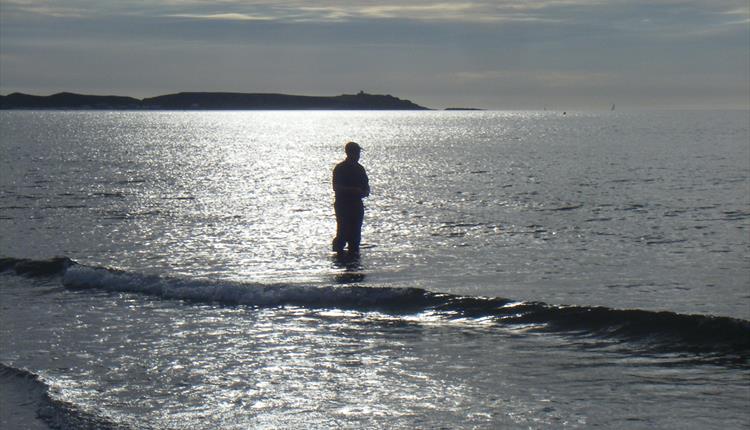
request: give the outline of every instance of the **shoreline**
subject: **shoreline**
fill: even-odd
[[[39,96],[15,92],[7,95],[0,95],[0,109],[80,109],[103,110],[117,109],[130,110],[168,110],[172,109],[187,110],[431,110],[414,102],[389,95],[379,95],[360,92],[356,94],[343,94],[335,96],[312,96],[268,93],[191,92],[183,92],[139,99],[125,96],[78,94],[67,92],[63,92],[45,96]]]

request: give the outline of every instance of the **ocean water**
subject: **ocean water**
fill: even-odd
[[[22,387],[34,397],[41,420],[60,428],[194,429],[227,428],[634,428],[689,429],[750,428],[750,113],[742,111],[500,112],[157,112],[2,111],[0,123],[0,378],[7,387]],[[330,174],[349,139],[365,147],[361,161],[369,173],[373,195],[367,200],[361,259],[342,261],[329,253],[334,227]]]

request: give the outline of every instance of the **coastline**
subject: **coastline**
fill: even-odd
[[[431,110],[414,102],[389,95],[377,95],[360,92],[356,94],[344,94],[336,96],[310,96],[264,93],[193,92],[183,92],[140,99],[130,97],[106,95],[88,95],[65,92],[58,93],[47,96],[38,96],[15,92],[4,96],[0,94],[0,110],[21,109],[51,109],[124,110],[307,110]]]

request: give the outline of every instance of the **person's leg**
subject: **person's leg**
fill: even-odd
[[[334,204],[335,213],[336,217],[336,235],[332,242],[332,250],[335,252],[343,252],[344,247],[346,243],[345,235],[345,223],[343,209],[340,204]]]
[[[349,244],[348,251],[352,253],[358,253],[360,248],[361,238],[361,229],[363,224],[364,212],[364,206],[360,201],[359,204],[353,207],[350,215],[350,219],[348,224],[349,232],[347,236],[347,240]]]

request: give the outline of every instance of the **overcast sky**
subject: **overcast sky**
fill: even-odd
[[[607,109],[612,102],[622,107],[750,108],[750,8],[748,0],[470,0],[462,1],[248,0],[0,0],[0,95],[17,91],[43,95],[61,91],[145,97],[180,91],[274,92],[310,95],[333,95],[363,91],[379,94],[391,94],[434,108],[461,106],[506,109]]]

